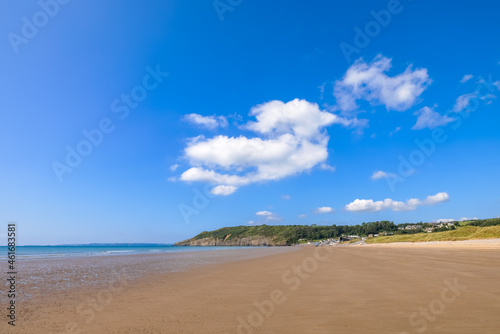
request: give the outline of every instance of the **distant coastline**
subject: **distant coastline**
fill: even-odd
[[[226,227],[211,231],[202,232],[194,237],[174,244],[176,246],[288,246],[305,243],[324,244],[326,239],[329,245],[337,244],[364,243],[420,242],[435,241],[458,241],[480,239],[489,239],[500,238],[500,218],[492,218],[488,219],[480,219],[461,222],[457,221],[437,223],[395,224],[389,221],[381,221],[366,223],[359,225],[330,226],[304,225],[274,225],[244,226]]]

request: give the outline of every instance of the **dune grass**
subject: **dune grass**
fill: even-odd
[[[497,226],[480,227],[476,226],[466,226],[453,230],[441,232],[429,233],[422,233],[401,235],[385,236],[371,238],[367,238],[366,243],[381,243],[404,242],[418,242],[441,241],[457,241],[462,240],[483,239],[500,238],[500,225]]]

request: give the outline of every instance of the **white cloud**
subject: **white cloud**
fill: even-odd
[[[183,172],[180,179],[184,181],[195,181],[208,182],[218,186],[223,185],[236,187],[264,181],[277,180],[309,170],[315,166],[324,163],[329,155],[327,148],[329,137],[324,128],[334,123],[343,124],[344,119],[336,115],[319,109],[318,105],[304,100],[296,99],[286,103],[279,101],[273,101],[253,107],[250,114],[255,117],[257,121],[247,123],[244,128],[254,131],[263,137],[230,137],[221,135],[208,139],[203,136],[199,136],[191,140],[185,149],[185,156],[193,167]]]
[[[320,166],[321,169],[323,170],[327,170],[333,172],[335,172],[336,168],[335,166],[331,166],[325,163],[322,163]]]
[[[435,194],[437,195],[428,196],[425,201],[422,202],[422,205],[431,205],[440,203],[445,202],[449,200],[449,195],[445,192],[441,192],[439,193]]]
[[[260,211],[255,213],[257,214],[255,215],[260,216],[271,216],[272,214],[272,212],[266,211]]]
[[[257,214],[255,215],[259,216],[264,217],[266,221],[278,221],[283,219],[281,218],[275,214],[269,211],[260,211],[255,213]]]
[[[347,71],[345,75],[342,79],[335,82],[334,87],[334,95],[341,110],[345,112],[357,110],[358,106],[356,100],[365,100],[369,102],[373,105],[384,105],[389,110],[395,110],[402,111],[408,109],[416,103],[419,97],[431,82],[428,76],[427,69],[420,68],[412,71],[412,65],[408,66],[404,72],[391,77],[385,74],[391,67],[391,59],[379,55],[369,64],[359,58]]]
[[[465,217],[463,217],[459,219],[437,219],[436,222],[440,223],[444,223],[458,221],[463,221],[476,220],[479,218],[475,217],[471,218]]]
[[[208,129],[213,130],[219,127],[224,128],[228,126],[228,122],[225,116],[203,116],[195,113],[191,113],[184,116],[183,120],[190,123],[195,124]]]
[[[347,211],[356,212],[375,212],[384,210],[389,209],[393,211],[401,211],[416,210],[417,206],[427,205],[431,205],[447,201],[449,200],[449,196],[446,192],[442,192],[435,195],[429,196],[424,200],[422,201],[418,199],[410,199],[405,202],[395,201],[389,198],[382,201],[374,201],[371,199],[358,199],[346,205],[345,208]]]
[[[237,187],[224,185],[220,185],[213,188],[210,192],[215,195],[220,195],[225,196],[229,195],[233,193],[237,190]]]
[[[301,214],[297,217],[301,218],[305,218],[308,216],[305,214]]]
[[[315,208],[314,212],[319,214],[330,213],[334,212],[335,210],[333,208],[329,207],[320,207],[316,209]]]
[[[485,104],[489,104],[493,101],[490,101],[490,100],[498,98],[494,95],[492,94],[487,94],[482,96],[479,98],[487,103]]]
[[[500,89],[500,81],[496,80],[498,81],[493,82],[493,84],[499,91]]]
[[[290,200],[291,198],[291,196],[289,195],[284,195],[283,194],[282,199],[286,200]]]
[[[438,219],[434,222],[441,223],[447,223],[457,221],[454,219]]]
[[[376,180],[388,177],[391,175],[389,173],[382,171],[374,171],[371,177],[372,180]]]
[[[474,93],[470,93],[459,96],[456,100],[456,102],[452,110],[454,112],[460,112],[469,106],[470,102],[470,100],[475,98],[478,96]]]
[[[180,165],[178,164],[173,164],[175,165],[172,165],[168,168],[172,171],[174,171],[180,167]]]
[[[250,115],[255,116],[258,122],[248,122],[246,128],[265,135],[270,135],[274,136],[282,134],[289,134],[293,133],[296,137],[308,139],[315,138],[321,135],[321,129],[326,126],[336,123],[341,123],[338,116],[324,111],[320,110],[317,104],[303,100],[295,99],[287,103],[280,101],[273,101],[256,106],[251,109]]]
[[[320,91],[320,98],[322,101],[324,92],[326,84],[326,83],[324,83],[318,87]]]
[[[478,220],[478,218],[476,217],[471,218],[465,217],[463,217],[459,219],[459,221],[463,221],[474,220]]]
[[[438,127],[443,126],[451,122],[456,121],[454,118],[449,117],[445,115],[440,115],[438,112],[434,111],[434,106],[432,109],[426,106],[421,109],[415,112],[414,115],[418,115],[417,122],[412,128],[414,130],[419,130],[427,128],[432,129]]]
[[[400,127],[396,127],[396,129],[394,131],[390,132],[389,136],[390,135],[391,136],[396,133],[400,131],[402,128]]]
[[[473,75],[469,74],[465,75],[464,75],[462,79],[459,81],[462,83],[464,83],[468,81],[473,78]]]
[[[175,177],[170,177],[166,179],[170,182],[176,182],[177,180],[177,178]]]

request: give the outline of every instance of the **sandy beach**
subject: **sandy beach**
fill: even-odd
[[[36,272],[40,277],[37,288],[26,286],[23,291],[41,290],[19,303],[16,327],[7,326],[5,318],[0,326],[3,333],[267,333],[500,333],[500,248],[498,242],[486,242],[417,244],[409,245],[379,245],[344,247],[298,247],[251,249],[229,256],[213,251],[211,264],[197,263],[171,272],[160,255],[151,255],[133,260],[126,256],[111,260],[107,257],[77,260],[72,267],[62,265],[51,272]],[[105,270],[115,273],[95,280],[74,273],[89,267],[92,262],[92,271]],[[207,255],[195,254],[186,256],[185,262]],[[62,286],[68,280],[75,284]]]

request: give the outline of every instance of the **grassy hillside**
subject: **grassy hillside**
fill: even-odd
[[[378,233],[381,231],[398,231],[397,226],[392,222],[384,221],[379,222],[363,223],[362,225],[340,226],[332,225],[328,226],[304,225],[277,225],[271,226],[267,225],[251,226],[244,226],[226,227],[212,231],[206,231],[199,234],[192,239],[197,239],[212,238],[220,240],[250,237],[268,237],[279,243],[290,244],[298,243],[300,239],[311,240],[321,240],[331,238],[336,238],[344,234],[349,235],[353,234],[358,235],[365,235],[371,233]]]
[[[374,238],[370,238],[365,241],[368,243],[380,243],[403,242],[416,242],[439,241],[453,241],[464,240],[479,239],[500,238],[500,225],[483,227],[468,225],[457,229],[448,231],[431,233],[420,233],[408,235],[403,235],[383,236]]]
[[[474,220],[460,223],[450,227],[441,227],[436,230],[439,232],[427,233],[419,233],[424,228],[435,226],[428,223],[416,222],[420,229],[405,229],[408,223],[397,225],[390,221],[381,221],[365,223],[358,225],[344,225],[340,226],[334,225],[323,226],[311,225],[274,225],[242,226],[226,227],[211,231],[205,231],[188,240],[177,244],[186,244],[193,240],[208,239],[217,240],[217,243],[228,241],[230,243],[243,238],[269,238],[272,244],[289,245],[297,243],[301,240],[321,240],[339,237],[345,235],[351,235],[366,236],[370,234],[389,233],[393,236],[381,236],[374,238],[370,238],[366,241],[375,243],[384,242],[413,241],[462,240],[484,238],[500,238],[500,218],[492,218],[494,219]]]
[[[244,226],[226,227],[216,230],[208,232],[206,231],[199,234],[192,239],[196,239],[211,238],[224,240],[227,237],[231,239],[249,237],[268,237],[273,239],[278,242],[284,242],[288,244],[293,243],[295,234],[296,232],[293,226],[275,226],[262,225],[258,226]]]

